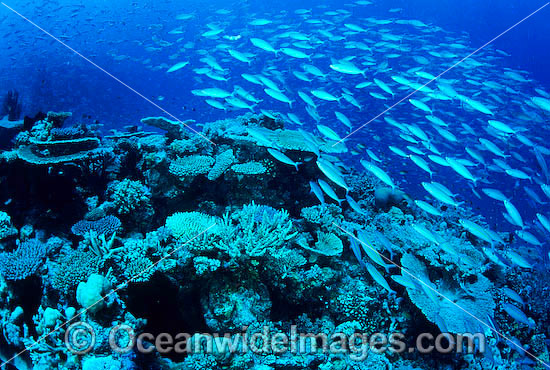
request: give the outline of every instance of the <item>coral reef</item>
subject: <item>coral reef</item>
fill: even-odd
[[[202,135],[216,143],[185,133],[182,123],[159,117],[143,118],[142,123],[166,130],[166,134],[150,133],[140,128],[103,137],[84,125],[61,127],[68,114],[49,114],[17,137],[14,147],[2,154],[4,170],[48,179],[49,189],[59,189],[59,193],[45,195],[39,187],[25,188],[24,194],[15,186],[5,186],[5,197],[13,199],[0,214],[0,295],[0,314],[6,343],[0,345],[4,352],[14,354],[26,349],[23,359],[36,369],[114,369],[141,368],[170,369],[398,369],[459,368],[467,360],[455,353],[432,360],[406,355],[399,357],[389,352],[372,353],[358,361],[349,353],[325,353],[318,348],[309,354],[231,351],[226,347],[179,355],[118,353],[109,350],[109,329],[115,325],[127,325],[141,332],[194,334],[190,342],[200,343],[199,333],[227,333],[228,337],[216,339],[222,344],[264,330],[287,333],[295,326],[305,332],[354,334],[398,331],[410,337],[424,330],[434,334],[480,331],[490,335],[492,361],[478,353],[467,358],[472,369],[512,368],[520,354],[506,349],[485,327],[457,307],[463,307],[477,317],[491,322],[541,355],[549,354],[543,339],[518,330],[523,324],[507,325],[505,309],[510,300],[501,293],[505,285],[517,289],[529,303],[528,315],[546,320],[547,311],[534,296],[548,293],[534,281],[529,289],[518,286],[518,268],[485,263],[484,242],[454,226],[467,210],[448,210],[435,220],[413,208],[406,195],[381,187],[378,178],[345,165],[346,145],[294,130],[286,130],[280,120],[251,115],[203,124]],[[96,341],[88,353],[71,352],[65,344],[64,331],[55,328],[66,321],[94,329]],[[330,179],[315,161],[316,154],[339,165],[346,189]],[[328,196],[321,202],[312,191],[311,184],[321,180],[330,183],[337,200]],[[269,142],[288,159],[267,150]],[[36,203],[37,212],[26,212],[28,202]],[[298,174],[288,160],[300,164]],[[541,333],[544,328],[535,326],[529,329]],[[22,292],[33,299],[21,300]]]

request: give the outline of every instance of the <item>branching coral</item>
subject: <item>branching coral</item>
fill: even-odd
[[[74,290],[79,283],[86,280],[93,273],[97,273],[101,265],[101,259],[90,251],[84,251],[81,249],[64,249],[58,258],[51,262],[49,268],[49,280],[55,289],[66,295],[70,292]]]
[[[87,245],[96,256],[106,259],[117,250],[113,248],[117,230],[121,225],[120,220],[114,216],[107,216],[95,221],[81,220],[72,226],[71,230],[75,235],[84,236],[84,245]]]
[[[221,262],[219,260],[213,259],[203,256],[198,256],[193,259],[193,263],[195,270],[198,275],[202,275],[206,273],[207,272],[212,272],[216,270],[221,266]]]
[[[122,248],[124,252],[119,254],[115,257],[118,266],[121,271],[124,278],[136,282],[147,282],[157,270],[165,268],[170,264],[172,260],[168,258],[160,260],[161,257],[166,257],[168,253],[163,248],[161,244],[165,242],[164,234],[168,235],[168,232],[164,233],[160,231],[154,231],[147,234],[144,239],[135,237],[126,239]],[[159,263],[154,264],[154,260]]]
[[[32,239],[22,243],[14,252],[4,252],[0,253],[0,273],[6,280],[21,280],[35,273],[43,264],[48,252],[47,245],[36,239]]]
[[[280,247],[296,236],[297,232],[293,232],[293,226],[287,211],[283,210],[279,211],[267,206],[258,205],[252,203],[245,206],[240,210],[233,214],[232,219],[237,222],[238,229],[232,242],[236,243],[238,249],[244,251],[249,257],[258,257],[264,255],[268,249]],[[220,244],[224,245],[228,241],[222,240]]]
[[[307,263],[307,259],[297,251],[293,249],[281,248],[271,251],[273,252],[266,256],[268,260],[266,264],[266,268],[270,270],[275,274],[283,279],[295,272]]]
[[[120,181],[116,181],[110,184],[108,191],[110,195],[109,198],[114,204],[119,215],[126,215],[140,208],[148,206],[150,202],[151,194],[149,190],[145,185],[138,181],[127,179]]]
[[[49,336],[31,352],[36,368],[66,368],[127,365],[121,357],[107,353],[105,325],[133,323],[130,312],[154,313],[162,307],[167,317],[148,317],[151,330],[175,323],[206,332],[226,330],[234,332],[250,322],[283,331],[295,322],[317,332],[338,328],[349,333],[399,328],[403,333],[412,328],[409,313],[423,314],[443,330],[472,331],[479,328],[469,325],[475,321],[454,305],[403,278],[388,265],[385,272],[367,250],[369,246],[407,268],[450,299],[481,318],[492,317],[495,305],[492,295],[493,285],[481,272],[494,272],[482,254],[453,227],[453,218],[446,214],[433,223],[407,207],[389,209],[386,213],[374,207],[375,177],[356,174],[336,158],[323,151],[345,151],[345,147],[299,131],[285,130],[271,123],[268,128],[256,117],[207,124],[203,132],[218,142],[213,146],[202,138],[183,135],[181,124],[161,119],[144,120],[168,128],[168,136],[138,132],[135,126],[125,133],[118,132],[102,143],[112,149],[116,161],[106,169],[105,176],[89,182],[71,178],[75,192],[83,197],[73,211],[81,213],[86,202],[89,211],[84,219],[71,227],[74,234],[85,238],[75,247],[63,235],[36,250],[47,250],[49,259],[44,267],[45,254],[22,253],[23,245],[13,253],[0,253],[0,271],[11,281],[48,270],[36,294],[42,304],[37,313],[15,301],[19,292],[13,290],[36,280],[13,284],[0,277],[0,313],[6,339],[13,345],[31,344],[29,332],[41,334],[76,314],[75,302],[84,307],[104,297],[108,285],[118,287],[95,322],[84,314],[81,319],[94,327],[102,344],[89,355],[77,356],[66,353],[61,336]],[[264,356],[233,354],[223,350],[211,355],[189,355],[183,364],[161,359],[172,368],[341,368],[388,367],[384,355],[353,364],[338,355],[313,354],[309,356]],[[323,176],[311,151],[334,163],[350,188],[349,193],[369,215],[354,212],[353,200],[342,205],[326,204],[304,207],[315,200],[307,183]],[[33,131],[19,136],[19,147],[32,146],[33,154],[47,158],[48,146],[58,149],[81,136],[80,128],[59,129],[44,119]],[[54,217],[64,216],[58,211],[23,214],[13,205],[24,204],[14,197],[14,203],[8,206],[16,221],[24,220],[20,239],[64,231],[42,229]],[[265,146],[291,150],[294,160],[301,161],[300,176],[289,176],[295,169],[272,165]],[[522,309],[533,319],[545,318],[543,304],[527,300],[530,291],[518,278],[515,288],[527,304]],[[0,239],[3,231],[17,232],[8,215],[0,211]],[[367,242],[370,246],[351,245],[339,226]],[[17,303],[25,307],[24,315],[35,314],[35,327],[25,327]],[[431,243],[412,225],[421,225],[436,235],[437,242]],[[384,279],[397,291],[389,296],[376,284]],[[377,273],[363,267],[370,257]],[[14,238],[2,240],[2,248],[9,248]],[[20,319],[15,323],[6,318],[11,312]],[[25,170],[47,172],[43,169],[25,165]],[[500,322],[497,310],[497,325],[506,332],[507,327]],[[93,356],[115,359],[95,362]],[[5,166],[24,165],[18,159]],[[154,202],[156,212],[146,213]],[[453,367],[454,358],[443,366]],[[165,227],[150,231],[165,221]],[[65,175],[77,167],[66,167]],[[171,214],[173,209],[189,211]],[[18,270],[10,264],[25,265]],[[497,275],[509,283],[510,277]],[[261,199],[261,206],[250,199]],[[518,339],[527,343],[527,335]],[[136,219],[150,222],[137,224]]]
[[[336,205],[332,204],[323,204],[319,205],[310,207],[306,207],[301,210],[301,217],[310,223],[318,225],[323,228],[327,230],[331,230],[335,229],[334,223],[340,224],[342,217],[342,209]]]

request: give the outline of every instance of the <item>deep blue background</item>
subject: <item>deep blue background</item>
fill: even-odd
[[[281,12],[292,14],[298,8],[313,8],[320,4],[331,10],[341,8],[351,10],[354,17],[417,19],[460,36],[463,32],[469,36],[469,50],[476,49],[543,5],[545,1],[445,0],[403,0],[379,2],[368,6],[351,8],[341,1],[243,1],[229,2],[196,0],[180,1],[159,0],[133,1],[129,0],[70,2],[66,5],[53,1],[43,3],[6,0],[9,5],[182,120],[189,119],[206,122],[226,117],[225,113],[208,106],[203,99],[190,94],[192,89],[204,88],[206,84],[230,89],[233,82],[241,84],[239,76],[226,85],[205,79],[206,83],[197,83],[192,68],[203,66],[196,51],[203,48],[212,48],[212,41],[206,46],[200,35],[208,22],[223,22],[230,17],[214,13],[221,8],[232,10],[237,19],[228,26],[227,33],[240,32],[249,20]],[[98,120],[109,129],[138,124],[141,117],[165,114],[5,8],[0,5],[0,51],[0,94],[12,88],[18,89],[22,96],[24,113],[31,115],[38,110],[71,111],[76,114],[73,122]],[[550,5],[497,40],[492,46],[511,54],[501,62],[510,67],[528,71],[531,78],[539,81],[530,85],[526,95],[534,95],[533,86],[542,86],[550,92]],[[410,161],[391,157],[392,172],[412,192],[416,186],[419,195],[425,193],[419,185],[425,174],[417,171],[413,174],[401,173],[394,169],[410,168]],[[474,198],[472,206],[488,218],[501,216],[502,208],[491,200],[482,204]],[[518,205],[526,199],[520,186],[507,178],[508,183],[498,184],[513,192]],[[195,48],[182,52],[176,59],[169,59],[185,42],[174,42],[179,36],[195,43]],[[155,36],[175,43],[157,52],[146,51],[148,46],[155,46]],[[223,66],[231,68],[231,75],[238,76],[247,70],[245,65],[229,60]],[[182,60],[190,60],[192,64],[173,74],[166,73],[167,68]],[[465,196],[472,197],[462,178],[453,175],[456,187]],[[353,139],[366,139],[371,149],[378,149],[365,129]],[[179,13],[196,13],[195,19],[185,22],[175,20]],[[181,35],[168,35],[169,31],[182,24],[185,32]],[[378,109],[359,118],[364,122],[382,110]],[[274,109],[286,110],[288,105],[273,101]],[[376,135],[384,133],[382,126],[371,125]],[[429,66],[434,75],[442,71],[443,66]],[[149,59],[156,70],[146,69],[145,59]],[[315,9],[315,17],[322,16],[323,10]],[[392,143],[380,141],[380,149]],[[546,131],[533,133],[544,137]],[[391,8],[402,11],[388,13]]]
[[[459,1],[451,0],[415,0],[411,1],[396,1],[397,6],[404,8],[402,15],[416,17],[426,22],[430,21],[450,31],[460,32],[464,31],[469,34],[473,45],[480,46],[492,39],[540,7],[547,3],[546,1],[463,0]],[[531,72],[533,76],[550,89],[550,5],[533,16],[494,42],[496,47],[512,55],[506,60],[511,66]]]
[[[154,65],[174,62],[144,53],[144,45],[138,45],[137,40],[150,43],[153,34],[163,34],[183,23],[174,20],[178,13],[196,13],[196,19],[187,23],[185,38],[196,41],[196,47],[201,48],[200,34],[209,20],[224,20],[224,16],[212,14],[219,8],[236,9],[233,13],[262,16],[262,12],[293,11],[299,8],[312,8],[320,3],[302,1],[298,4],[288,0],[272,2],[255,0],[235,3],[191,0],[185,1],[139,1],[120,0],[113,2],[90,0],[81,4],[71,1],[67,7],[60,2],[39,3],[35,2],[7,1],[9,5],[68,44],[182,119],[193,118],[200,120],[214,119],[219,113],[191,95],[189,91],[194,88],[193,80],[145,69],[139,60],[151,57]],[[80,115],[87,114],[111,126],[135,123],[140,117],[162,113],[6,9],[0,5],[0,33],[4,35],[0,44],[4,56],[0,60],[0,92],[16,87],[24,98],[24,112],[30,114],[37,110],[70,110]],[[457,33],[468,33],[473,49],[482,45],[544,4],[544,1],[448,0],[400,0],[388,1],[353,9],[354,15],[366,17],[417,19]],[[510,67],[526,70],[550,91],[550,5],[496,41],[494,46],[510,54],[506,61]],[[332,9],[351,9],[339,1],[325,1],[321,3]],[[127,59],[113,61],[113,54],[126,55]],[[400,13],[388,13],[389,8],[402,8]],[[165,28],[162,32],[158,32],[157,24]],[[160,96],[167,97],[162,101],[156,100]]]

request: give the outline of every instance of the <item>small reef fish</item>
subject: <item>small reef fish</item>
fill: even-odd
[[[275,149],[269,148],[267,150],[270,155],[278,161],[285,164],[293,166],[297,169],[295,170],[298,171],[298,165],[300,164],[299,162],[295,162],[283,153]]]

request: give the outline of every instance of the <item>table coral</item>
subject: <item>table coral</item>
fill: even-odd
[[[424,283],[416,282],[417,288],[406,287],[407,291],[411,300],[422,312],[428,320],[440,326],[442,332],[448,331],[454,333],[477,332],[484,326],[476,320],[494,317],[496,305],[491,292],[493,285],[484,275],[475,275],[473,280],[461,283],[453,280],[452,276],[447,279],[441,279],[432,284],[426,265],[411,254],[405,254],[401,260],[402,266],[408,271]]]
[[[209,156],[199,155],[190,155],[192,156],[178,157],[170,162],[169,172],[175,176],[183,180],[187,177],[192,177],[208,173],[212,168],[215,162],[215,159]]]
[[[177,212],[167,218],[165,225],[179,241],[185,242],[203,233],[211,227],[216,225],[216,220],[214,217],[198,212]]]

